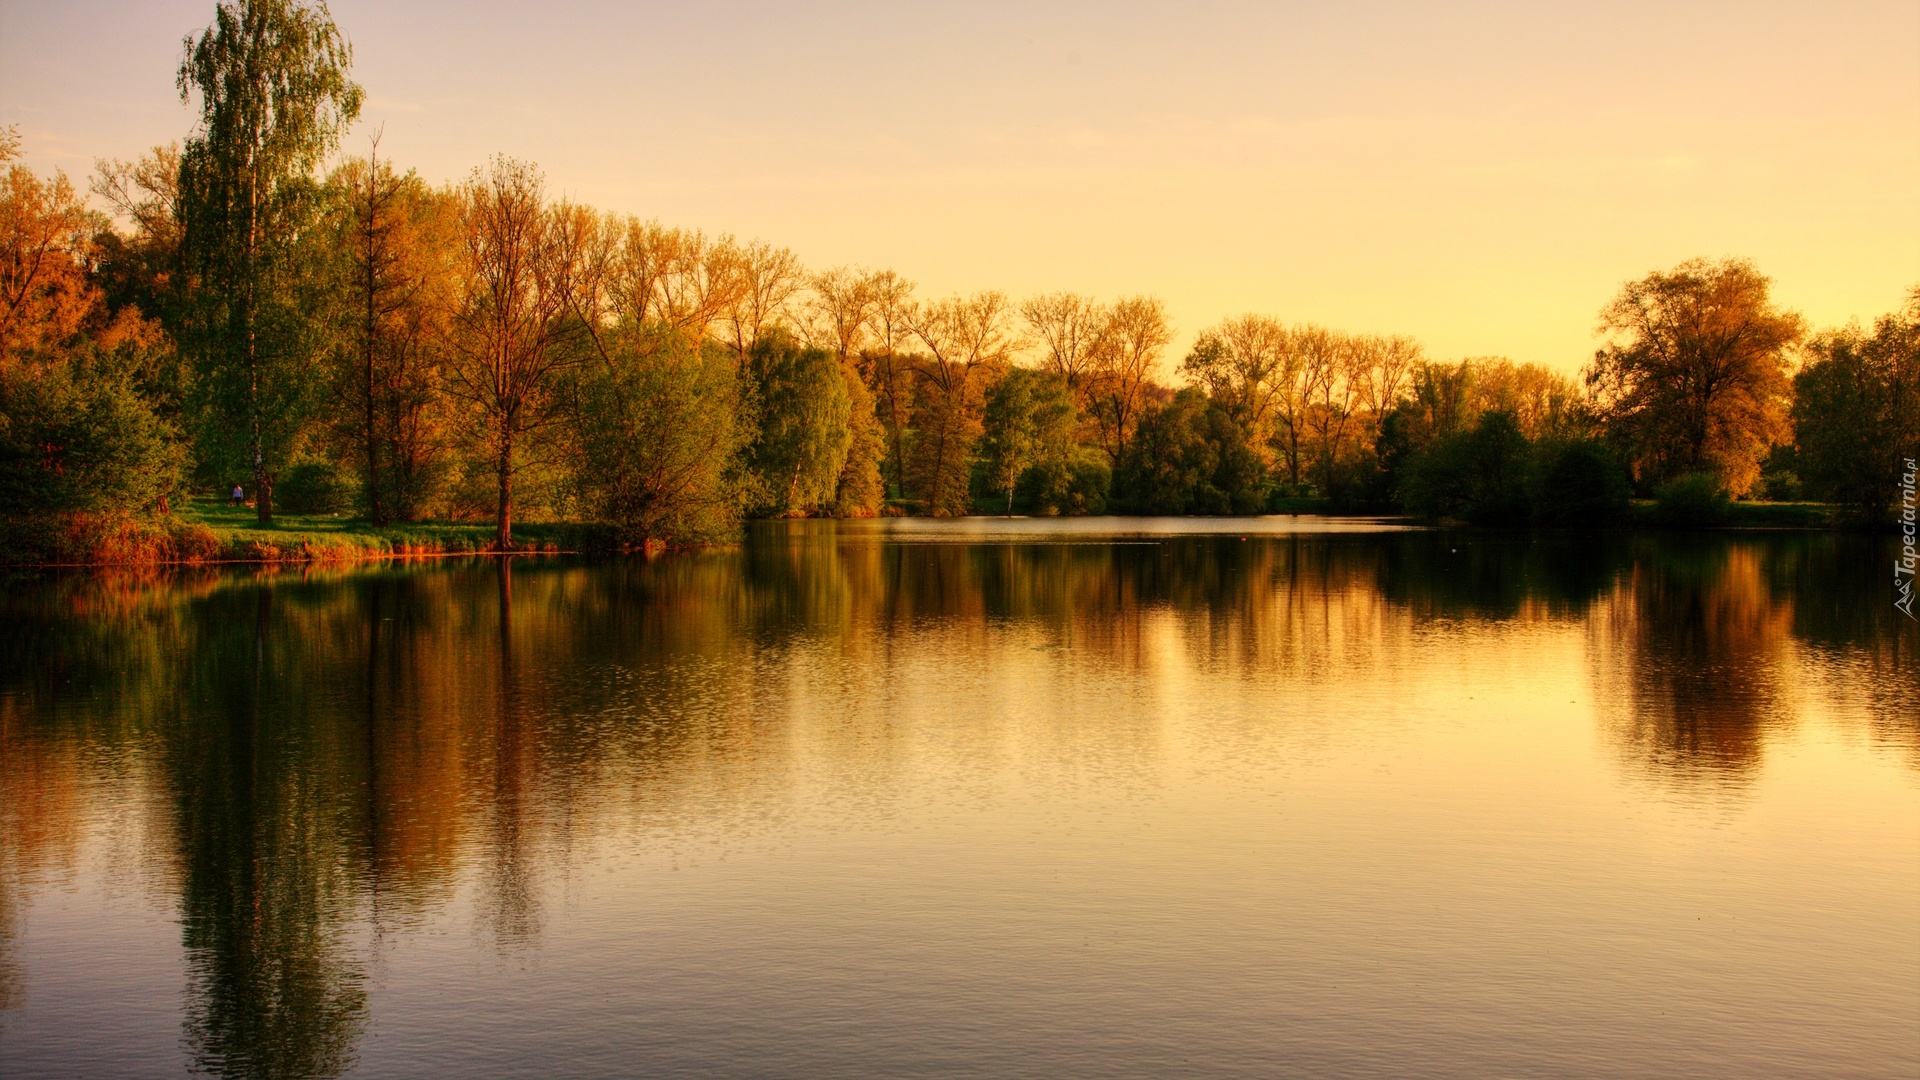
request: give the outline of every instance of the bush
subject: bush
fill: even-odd
[[[100,363],[60,363],[44,367],[23,365],[0,370],[0,504],[10,513],[89,511],[123,513],[153,510],[180,489],[185,475],[185,455],[172,430],[137,393],[129,375]]]
[[[1409,512],[1433,518],[1456,517],[1477,524],[1523,524],[1530,515],[1525,483],[1529,444],[1512,413],[1496,410],[1483,413],[1473,428],[1451,434],[1410,456],[1402,484],[1402,499]]]
[[[1763,473],[1754,493],[1757,498],[1767,501],[1786,502],[1800,501],[1803,496],[1803,486],[1798,476],[1790,471],[1774,471]]]
[[[1533,500],[1534,519],[1543,524],[1560,526],[1612,524],[1625,518],[1630,500],[1630,483],[1624,467],[1606,445],[1594,440],[1582,439],[1539,448],[1540,462]]]
[[[337,514],[349,511],[352,506],[354,494],[354,483],[337,464],[313,462],[296,465],[274,484],[272,495],[277,510],[292,514]]]
[[[1099,514],[1105,512],[1111,479],[1110,469],[1095,451],[1079,453],[1069,460],[1050,459],[1024,471],[1017,486],[1016,499],[1030,513],[1046,516]]]
[[[1679,528],[1711,527],[1724,523],[1731,514],[1731,501],[1719,478],[1711,473],[1699,472],[1682,476],[1656,488],[1653,519],[1657,524]]]

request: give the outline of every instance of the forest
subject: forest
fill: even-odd
[[[0,501],[10,548],[33,536],[162,528],[192,502],[240,499],[264,528],[280,513],[342,515],[382,528],[413,522],[485,522],[503,551],[521,522],[591,522],[624,549],[724,542],[747,517],[1010,514],[1252,514],[1298,510],[1409,514],[1481,524],[1599,526],[1626,522],[1637,499],[1670,524],[1713,524],[1734,500],[1833,503],[1841,519],[1868,524],[1892,521],[1903,459],[1920,455],[1920,287],[1872,325],[1817,329],[1774,301],[1767,276],[1743,258],[1697,259],[1626,282],[1598,308],[1599,347],[1578,377],[1497,357],[1431,359],[1416,340],[1246,314],[1203,328],[1182,357],[1163,302],[1150,295],[1103,299],[1074,294],[925,296],[897,272],[856,267],[808,269],[791,251],[557,199],[537,165],[500,155],[441,187],[380,154],[378,132],[355,131],[362,101],[346,40],[323,6],[288,0],[232,0],[183,48],[177,91],[198,118],[182,140],[131,160],[102,160],[84,182],[33,168],[15,128],[0,139]]]

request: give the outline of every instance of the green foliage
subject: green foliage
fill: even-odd
[[[790,335],[777,329],[761,336],[747,354],[745,367],[752,379],[760,424],[749,453],[750,467],[759,484],[754,510],[765,515],[803,513],[835,503],[853,439],[850,393],[839,362],[825,350],[803,346]]]
[[[1114,470],[1112,503],[1125,512],[1147,514],[1251,514],[1260,512],[1267,502],[1267,480],[1264,467],[1244,433],[1225,407],[1209,401],[1199,389],[1182,389],[1167,405],[1143,418],[1134,438]]]
[[[880,465],[887,452],[886,432],[877,414],[874,398],[857,370],[850,364],[843,364],[842,377],[849,397],[848,445],[845,464],[837,481],[833,500],[828,510],[837,517],[871,517],[878,513],[886,495]]]
[[[355,489],[353,481],[339,465],[329,462],[306,462],[291,467],[278,483],[276,493],[279,507],[289,514],[339,514],[347,512],[353,508]]]
[[[1731,500],[1717,475],[1710,472],[1697,472],[1678,477],[1656,488],[1652,521],[1662,526],[1678,528],[1702,528],[1725,524],[1733,514]]]
[[[1606,445],[1590,438],[1537,445],[1538,468],[1532,486],[1532,516],[1537,523],[1558,526],[1614,524],[1624,520],[1630,502],[1630,483],[1624,467]]]
[[[590,363],[577,380],[568,457],[576,501],[589,517],[613,525],[624,545],[683,544],[730,539],[754,485],[740,463],[753,434],[745,423],[741,381],[733,361],[715,346],[669,332],[643,332],[627,326],[611,337],[610,363]]]
[[[200,284],[180,322],[200,371],[195,383],[203,454],[222,464],[249,467],[256,479],[260,520],[270,521],[273,483],[278,469],[299,452],[317,401],[313,364],[324,350],[322,312],[332,297],[326,288],[324,243],[313,226],[319,189],[312,174],[359,112],[362,90],[347,77],[352,52],[323,7],[282,0],[241,0],[217,6],[214,25],[189,43],[176,80],[183,100],[199,97],[200,124],[181,155],[179,197],[183,263]]]
[[[1473,426],[1444,436],[1411,457],[1402,486],[1402,497],[1409,512],[1432,518],[1458,518],[1478,524],[1522,524],[1530,516],[1525,483],[1529,445],[1513,414],[1502,409],[1483,412]]]
[[[130,371],[96,354],[80,362],[39,365],[0,366],[0,504],[11,513],[86,511],[151,511],[178,493],[184,483],[185,458],[172,430],[137,392]]]
[[[984,493],[1002,500],[1009,513],[1018,505],[1030,512],[1045,514],[1099,512],[1083,509],[1089,505],[1105,505],[1104,465],[1095,460],[1099,455],[1080,446],[1076,439],[1079,417],[1071,390],[1059,372],[1017,368],[1009,372],[989,397],[985,409],[985,430],[980,447]]]
[[[1029,513],[1044,516],[1091,515],[1105,513],[1112,476],[1102,451],[1077,447],[1069,457],[1050,457],[1024,471],[1016,486],[1016,503]]]
[[[1821,336],[1812,345],[1813,360],[1795,377],[1795,456],[1808,493],[1846,505],[1853,517],[1876,521],[1890,520],[1903,458],[1920,454],[1920,289],[1901,312],[1879,319],[1871,336],[1854,329]]]

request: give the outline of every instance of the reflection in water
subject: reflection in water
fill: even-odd
[[[1752,774],[1768,734],[1793,721],[1790,629],[1793,619],[1792,596],[1772,596],[1761,566],[1761,552],[1754,547],[1682,540],[1669,545],[1661,558],[1638,561],[1619,583],[1597,628],[1612,639],[1597,651],[1609,659],[1600,675],[1603,694],[1630,755],[1656,773],[1683,782],[1695,779],[1736,782]]]
[[[464,866],[475,864],[474,929],[502,954],[531,954],[543,933],[542,876],[562,873],[599,830],[640,828],[678,812],[751,824],[779,816],[786,795],[764,781],[803,768],[786,717],[802,698],[844,718],[845,730],[819,732],[804,768],[848,770],[864,797],[883,799],[905,751],[888,726],[894,712],[966,693],[955,658],[1059,650],[1090,675],[1087,695],[1165,682],[1181,671],[1247,684],[1281,706],[1301,690],[1390,685],[1425,642],[1479,628],[1584,627],[1600,725],[1640,779],[1734,797],[1815,694],[1920,771],[1915,637],[1884,601],[1879,540],[1814,536],[1759,539],[1510,537],[1421,532],[1354,535],[1160,537],[1128,543],[877,543],[855,527],[805,523],[759,529],[741,550],[590,566],[514,560],[255,579],[206,575],[163,581],[67,578],[7,592],[0,664],[0,1022],[35,989],[22,983],[17,956],[29,884],[70,864],[89,783],[146,792],[170,839],[156,880],[176,895],[187,961],[186,1041],[193,1068],[239,1075],[336,1075],[351,1068],[369,1023],[370,938],[420,931],[459,896]],[[1150,723],[1125,724],[1116,709],[1095,737],[1060,729],[1061,754],[1122,778],[1161,751]]]
[[[363,967],[343,941],[354,892],[346,840],[359,832],[364,762],[352,726],[316,700],[303,644],[276,610],[276,591],[262,588],[216,598],[221,614],[197,627],[205,632],[175,704],[159,725],[166,747],[181,865],[182,921],[190,984],[186,1036],[196,1069],[244,1075],[337,1075],[352,1063],[354,1043],[366,1024]]]

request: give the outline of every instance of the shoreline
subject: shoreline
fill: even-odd
[[[80,514],[0,522],[0,565],[13,570],[67,570],[239,566],[332,566],[469,557],[591,555],[655,555],[682,548],[655,540],[639,546],[618,544],[608,526],[587,522],[529,522],[519,528],[521,537],[509,551],[495,549],[492,523],[423,522],[376,527],[359,520],[316,515],[283,515],[270,530],[240,520],[233,508],[198,505],[164,519]],[[1657,521],[1652,504],[1635,503],[1624,521],[1584,530],[1609,533],[1882,531],[1846,525],[1834,507],[1823,504],[1734,503],[1722,521],[1693,525]],[[1564,533],[1567,527],[1495,526],[1443,521],[1426,524],[1492,532],[1541,531]],[[1318,507],[1310,514],[1332,518],[1381,516],[1376,513],[1334,511]],[[1300,511],[1280,510],[1279,515],[1299,516]],[[1001,514],[968,516],[995,519]]]

